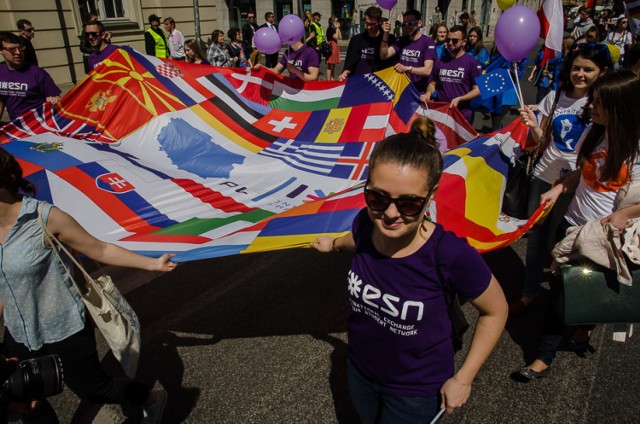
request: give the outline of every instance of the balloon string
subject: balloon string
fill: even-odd
[[[518,69],[517,62],[513,62],[514,68],[514,78],[517,84],[516,83],[518,97],[519,103],[520,101],[521,108],[524,108],[524,103],[523,96],[518,76]]]

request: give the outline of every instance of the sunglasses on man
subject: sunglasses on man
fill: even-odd
[[[457,44],[462,39],[454,38],[445,38],[445,43],[450,43]]]
[[[412,20],[414,21],[410,21],[402,23],[402,27],[405,28],[407,28],[412,27],[417,25],[419,21],[417,20]]]

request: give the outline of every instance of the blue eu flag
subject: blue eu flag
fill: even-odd
[[[510,77],[508,69],[498,69],[494,71],[480,76],[476,78],[476,83],[478,86],[482,99],[487,99],[509,91],[515,89]]]

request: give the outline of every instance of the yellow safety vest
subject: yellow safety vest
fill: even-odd
[[[320,45],[324,40],[324,31],[320,23],[312,22],[313,27],[314,26],[316,34],[316,41],[317,45]]]
[[[161,58],[169,58],[169,50],[166,41],[166,39],[161,36],[151,28],[146,31],[149,32],[153,38],[155,42],[155,56]]]

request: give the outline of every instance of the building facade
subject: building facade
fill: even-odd
[[[299,14],[301,10],[321,13],[323,26],[327,25],[328,17],[335,15],[349,23],[354,8],[364,11],[367,7],[376,5],[375,0],[5,0],[0,7],[0,29],[17,31],[16,21],[22,18],[29,19],[37,30],[33,41],[41,66],[45,68],[59,85],[77,82],[84,77],[83,63],[79,45],[83,22],[88,12],[96,12],[112,34],[112,44],[127,45],[144,52],[144,31],[149,28],[148,15],[155,14],[163,18],[173,17],[177,26],[186,38],[198,38],[204,42],[208,41],[213,30],[220,29],[226,32],[232,26],[241,27],[246,21],[246,14],[250,11],[256,12],[257,24],[263,24],[265,12],[274,12],[278,20],[290,13]],[[475,10],[478,23],[482,25],[486,34],[492,34],[495,23],[500,13],[495,0],[400,0],[392,11],[383,11],[383,15],[392,21],[401,20],[401,13],[410,9],[418,9],[423,13],[425,26],[436,5],[440,7],[449,26],[455,12],[466,6],[469,12]]]

